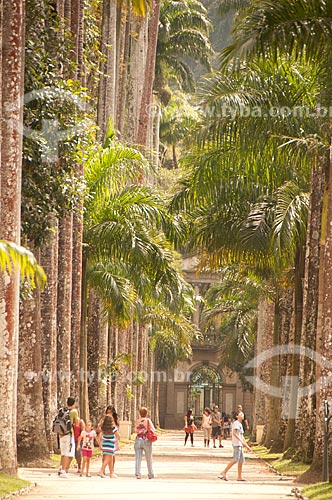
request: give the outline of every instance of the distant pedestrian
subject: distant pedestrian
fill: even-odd
[[[100,470],[98,473],[99,477],[105,478],[105,471],[107,466],[109,467],[110,477],[112,478],[116,477],[113,472],[114,462],[113,460],[115,447],[115,438],[121,439],[119,433],[112,415],[106,415],[103,420],[101,427],[101,432],[99,436],[100,442],[100,446],[103,454],[102,461],[102,465]]]
[[[135,423],[136,439],[134,444],[135,454],[135,475],[137,479],[141,479],[141,465],[143,450],[145,455],[148,471],[148,475],[149,479],[154,478],[154,475],[152,461],[152,442],[147,439],[147,432],[149,428],[153,431],[155,431],[155,428],[150,418],[148,418],[148,411],[146,407],[142,407],[139,411],[139,417]]]
[[[184,426],[185,436],[184,445],[186,445],[189,435],[190,437],[191,445],[193,448],[194,444],[194,433],[197,428],[194,422],[193,410],[192,409],[188,409],[187,413],[184,417]]]
[[[244,461],[243,446],[250,452],[252,451],[246,442],[243,437],[244,434],[242,424],[244,415],[241,411],[237,416],[237,420],[234,421],[232,425],[232,435],[233,457],[232,459],[218,477],[223,480],[227,481],[227,473],[233,465],[238,464],[238,474],[237,481],[245,481],[242,477],[242,470]]]
[[[99,434],[101,431],[101,429],[105,416],[108,415],[112,416],[114,420],[116,426],[119,432],[120,425],[120,421],[117,413],[113,405],[108,405],[105,410],[105,414],[99,421],[97,427],[97,433]],[[115,437],[115,442],[113,460],[113,478],[117,476],[116,475],[114,471],[115,461],[115,454],[120,448],[120,442],[116,435]]]
[[[211,437],[212,427],[212,423],[211,412],[210,408],[206,407],[204,410],[202,417],[202,423],[201,427],[203,431],[204,437],[204,447],[209,447]]]
[[[237,407],[236,415],[235,419],[237,417],[238,413],[242,412],[244,415],[244,417],[242,423],[244,433],[249,430],[249,424],[245,413],[241,404],[240,403]]]
[[[79,438],[80,436],[82,431],[84,430],[85,426],[83,419],[79,418],[74,422],[73,427],[74,436],[75,444],[75,457],[77,465],[77,473],[81,473],[82,456],[81,443],[78,447]]]
[[[211,413],[212,423],[212,431],[213,447],[216,448],[216,441],[218,438],[219,442],[219,448],[223,448],[222,441],[222,429],[223,421],[221,411],[220,413],[219,408],[216,404],[213,408],[213,412]]]
[[[58,473],[58,477],[67,477],[67,475],[71,462],[75,455],[75,442],[73,430],[73,426],[79,419],[78,412],[76,406],[75,398],[71,397],[68,397],[67,402],[67,407],[66,407],[58,411],[63,413],[65,418],[68,414],[68,423],[70,420],[70,431],[65,434],[58,434],[59,439],[61,458],[60,467]]]
[[[99,439],[96,432],[92,427],[91,421],[87,421],[85,428],[81,433],[76,446],[82,449],[82,458],[83,458],[81,474],[79,475],[83,476],[85,471],[87,477],[91,477],[89,470],[90,462],[92,455],[94,447],[94,439],[96,439],[99,445]],[[82,442],[82,447],[81,445]]]

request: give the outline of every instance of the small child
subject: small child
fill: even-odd
[[[77,448],[79,448],[82,440],[82,460],[83,458],[82,465],[81,475],[82,477],[86,469],[86,477],[92,477],[89,473],[89,468],[93,450],[94,446],[94,437],[99,442],[96,432],[92,427],[91,420],[86,423],[85,429],[81,433],[78,440]]]

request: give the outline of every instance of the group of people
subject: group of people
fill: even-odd
[[[102,463],[97,475],[103,478],[106,478],[106,469],[108,468],[110,477],[113,478],[117,477],[114,472],[115,452],[119,450],[119,444],[120,436],[119,432],[120,422],[114,406],[107,406],[105,413],[98,423],[96,429],[94,429],[91,421],[84,422],[79,416],[74,397],[67,398],[67,406],[69,413],[71,428],[69,432],[58,436],[61,456],[60,467],[58,473],[59,477],[67,477],[68,472],[72,459],[75,457],[78,467],[77,472],[82,476],[91,477],[89,470],[94,447],[96,442],[102,452]],[[148,429],[155,431],[154,425],[148,415],[148,409],[144,407],[139,410],[139,417],[135,423],[136,438],[134,446],[135,452],[135,475],[137,479],[141,479],[141,465],[143,450],[145,455],[148,469],[148,476],[151,480],[154,476],[152,464],[152,444],[147,438],[147,433]]]
[[[232,424],[232,419],[234,422],[237,418],[238,413],[243,412],[242,405],[238,405],[237,410],[232,413],[233,419],[228,415],[220,411],[218,405],[214,405],[212,409],[208,407],[205,408],[202,415],[201,426],[201,430],[203,430],[204,438],[204,447],[209,447],[212,438],[214,448],[216,448],[219,442],[219,448],[223,448],[222,439],[227,439],[230,435]],[[194,446],[194,433],[197,428],[194,421],[193,409],[188,409],[187,413],[184,417],[184,426],[185,436],[184,445],[186,445],[190,436],[191,446]],[[248,422],[244,414],[242,425],[244,432],[248,429]]]
[[[119,431],[120,423],[114,407],[108,406],[96,429],[93,428],[91,421],[84,422],[80,417],[76,408],[74,398],[68,397],[67,404],[71,426],[70,432],[59,435],[59,441],[61,456],[60,468],[58,472],[59,477],[66,477],[72,460],[75,456],[77,462],[78,472],[81,476],[91,477],[89,470],[95,441],[102,451],[102,464],[97,476],[106,477],[106,469],[109,468],[109,474],[111,478],[117,477],[114,471],[115,453],[119,448],[119,442],[120,436]],[[146,459],[149,480],[154,478],[152,459],[152,443],[148,438],[149,431],[155,432],[154,425],[149,417],[147,408],[143,407],[139,411],[139,417],[135,423],[136,440],[134,445],[135,455],[135,478],[141,479],[141,466],[143,451]],[[248,422],[243,412],[242,406],[238,404],[237,411],[233,412],[233,421],[231,425],[231,434],[233,450],[233,458],[219,476],[220,479],[227,481],[227,473],[234,464],[238,463],[238,481],[243,481],[242,474],[242,467],[244,460],[243,448],[252,451],[244,439],[244,433],[248,426]],[[211,437],[213,441],[213,447],[216,448],[216,442],[220,442],[218,447],[223,448],[222,442],[225,417],[220,411],[218,406],[214,405],[213,409],[205,408],[202,417],[201,428],[204,434],[204,446],[209,447]],[[194,446],[194,433],[197,429],[194,419],[193,410],[189,409],[184,418],[185,446],[190,436],[191,446]]]
[[[227,437],[225,430],[227,429],[231,436],[233,449],[233,457],[218,477],[227,482],[227,473],[236,463],[238,467],[238,481],[244,481],[242,475],[242,471],[244,460],[243,448],[247,449],[250,453],[252,450],[248,445],[244,438],[244,432],[249,429],[249,425],[243,410],[242,405],[239,404],[236,411],[232,413],[233,422],[228,415],[221,413],[218,406],[214,405],[212,410],[208,407],[205,408],[202,416],[201,429],[204,435],[204,447],[209,447],[211,437],[213,441],[213,447],[216,448],[216,441],[219,441],[219,448],[223,448],[222,439]],[[191,442],[191,446],[194,446],[194,433],[197,428],[194,421],[193,409],[189,409],[187,413],[184,417],[185,427],[184,425],[185,437],[184,445],[186,445],[189,435]]]

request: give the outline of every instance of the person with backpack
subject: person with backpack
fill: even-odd
[[[74,397],[68,397],[67,402],[67,406],[59,409],[58,413],[53,422],[53,432],[57,433],[61,456],[60,469],[59,467],[58,476],[63,478],[66,477],[72,460],[75,456],[75,444],[73,428],[74,424],[80,419],[76,407]]]

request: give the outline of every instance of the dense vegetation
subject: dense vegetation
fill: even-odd
[[[330,75],[332,6],[331,2],[298,0],[229,0],[205,6],[196,0],[165,0],[121,2],[110,0],[26,0],[3,0],[3,24],[2,75],[0,250],[0,326],[1,346],[0,399],[5,417],[3,438],[8,445],[0,448],[0,470],[15,474],[17,456],[26,458],[38,433],[40,459],[52,449],[51,420],[57,407],[70,393],[79,395],[81,415],[96,418],[108,401],[115,401],[122,419],[133,419],[138,405],[147,404],[158,424],[158,386],[149,375],[155,370],[170,369],[191,356],[191,342],[199,341],[200,331],[190,318],[196,305],[194,292],[180,274],[180,253],[196,253],[200,270],[214,273],[221,278],[205,295],[201,329],[216,329],[223,364],[238,373],[244,385],[255,392],[254,425],[265,424],[264,445],[311,464],[307,477],[321,474],[324,401],[331,399],[330,366],[332,336],[331,187],[331,87]],[[36,427],[37,416],[45,416],[45,428]],[[225,38],[232,20],[231,38]]]

